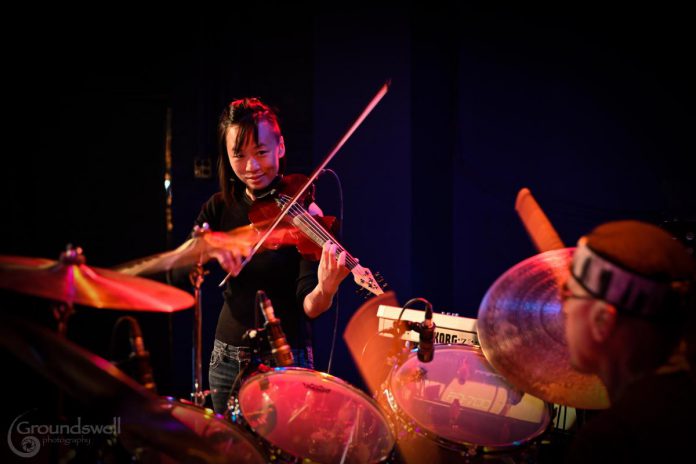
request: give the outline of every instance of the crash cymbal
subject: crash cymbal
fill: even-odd
[[[79,248],[69,250],[62,254],[59,261],[37,258],[13,256],[0,256],[0,288],[59,301],[70,304],[77,304],[99,308],[163,312],[172,312],[191,307],[194,301],[191,295],[179,289],[147,279],[127,275],[110,270],[87,266]]]
[[[478,315],[478,335],[483,352],[489,363],[514,386],[545,401],[585,409],[600,409],[609,407],[607,392],[598,377],[579,373],[572,368],[565,338],[564,320],[561,310],[560,287],[568,276],[573,247],[538,254],[515,265],[498,278],[483,298]]]
[[[263,234],[259,231],[274,221],[271,219],[243,226],[227,231],[211,231],[207,226],[194,228],[194,237],[189,239],[176,249],[127,262],[112,268],[116,271],[130,275],[143,275],[164,272],[174,269],[188,267],[200,262],[204,264],[219,252],[230,251],[237,255],[246,256]],[[268,249],[274,249],[287,245],[296,245],[296,239],[290,231],[295,230],[294,225],[282,224],[275,229],[258,252]]]
[[[208,247],[204,239],[197,237],[188,240],[174,250],[138,259],[121,264],[113,268],[116,271],[121,273],[136,276],[134,275],[152,274],[192,265],[196,263],[200,260],[203,264],[209,259],[207,255]]]
[[[157,273],[190,266],[200,262],[204,264],[209,260],[216,250],[223,250],[236,251],[241,254],[254,244],[260,235],[251,225],[246,225],[227,232],[220,232],[201,229],[195,237],[189,239],[176,249],[142,258],[119,265],[113,269],[119,272],[130,275],[140,275]]]
[[[167,454],[179,462],[234,462],[233,456],[225,456],[214,448],[214,443],[200,436],[172,415],[170,407],[158,396],[148,391],[106,360],[57,335],[46,329],[0,312],[0,345],[76,400],[92,414],[104,418],[118,418],[120,437],[124,446],[135,454],[140,454],[144,450],[153,450]]]

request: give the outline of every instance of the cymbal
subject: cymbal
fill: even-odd
[[[115,267],[114,270],[124,274],[133,275],[151,274],[194,265],[200,261],[203,265],[209,260],[214,250],[223,249],[232,251],[236,250],[243,255],[247,248],[255,244],[259,234],[251,225],[246,225],[227,232],[222,232],[205,230],[198,235],[189,239],[176,249],[127,262]]]
[[[145,448],[157,450],[183,462],[230,462],[234,460],[217,452],[211,442],[197,435],[188,426],[176,419],[158,396],[148,391],[106,360],[57,335],[46,329],[0,312],[0,345],[77,400],[92,413],[105,418],[118,418],[123,445],[135,453]]]
[[[197,237],[188,240],[174,250],[138,259],[121,264],[113,268],[116,271],[124,274],[131,275],[152,274],[162,272],[181,267],[190,266],[196,263],[200,260],[204,263],[208,261],[207,253],[208,247],[204,239]]]
[[[102,308],[162,312],[173,312],[191,307],[194,302],[192,295],[179,289],[154,281],[124,274],[110,270],[87,266],[79,248],[64,253],[59,261],[37,258],[14,256],[0,256],[0,288],[68,303]]]
[[[573,247],[544,252],[522,261],[505,272],[489,289],[483,299],[479,309],[477,327],[479,339],[483,352],[489,363],[515,387],[548,402],[584,409],[603,409],[609,406],[608,396],[604,386],[598,377],[577,372],[572,368],[565,336],[564,319],[561,311],[560,286],[568,277]]]

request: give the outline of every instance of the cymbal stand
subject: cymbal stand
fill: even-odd
[[[193,391],[191,395],[194,404],[198,406],[203,406],[206,398],[210,393],[210,391],[203,391],[202,386],[203,382],[202,375],[202,294],[201,287],[204,281],[204,277],[208,272],[203,269],[204,258],[202,252],[197,262],[192,269],[189,275],[190,281],[194,289],[194,317],[193,340]],[[204,223],[201,227],[195,225],[193,233],[194,237],[199,237],[211,231],[208,223]]]
[[[67,338],[68,321],[74,312],[74,308],[71,302],[67,303],[61,302],[53,305],[53,315],[57,323],[57,331],[60,336],[64,338]]]
[[[202,259],[199,260],[190,272],[190,280],[194,288],[194,317],[193,340],[193,391],[191,395],[194,404],[198,406],[203,406],[205,402],[206,397],[211,392],[202,390],[203,379],[202,378],[202,294],[201,287],[203,283],[205,274],[208,272],[203,269]]]
[[[69,319],[74,313],[74,304],[73,300],[76,290],[74,280],[74,275],[71,274],[69,282],[68,299],[56,303],[53,307],[53,315],[57,323],[57,333],[62,339],[67,339],[68,325]],[[59,261],[62,265],[68,266],[85,264],[86,260],[82,252],[82,247],[73,248],[72,244],[68,244],[65,251],[60,254]],[[65,421],[65,396],[63,391],[59,388],[57,392],[56,403],[56,416],[58,420]],[[51,454],[52,458],[57,458],[60,452],[58,447],[54,445],[51,449]]]
[[[69,290],[69,297],[66,301],[62,301],[53,307],[53,314],[56,321],[58,334],[62,337],[67,337],[68,323],[69,319],[74,312],[74,307],[73,300],[75,292],[74,276],[70,274]],[[82,247],[73,248],[72,244],[68,244],[65,251],[60,254],[59,261],[62,265],[68,266],[85,264],[86,260],[82,252]]]

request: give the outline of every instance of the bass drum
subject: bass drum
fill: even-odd
[[[172,398],[165,398],[162,404],[165,409],[169,410],[172,416],[199,436],[210,442],[210,446],[217,452],[216,454],[223,457],[223,462],[239,462],[255,464],[263,464],[268,461],[257,441],[252,435],[226,420],[209,409],[203,409],[190,403],[176,400]],[[165,457],[161,462],[168,462]]]
[[[389,412],[396,429],[400,452],[407,462],[416,462],[427,458],[429,462],[434,462],[432,451],[449,459],[457,456],[485,456],[486,460],[519,450],[545,432],[549,426],[551,415],[550,406],[539,399],[514,389],[507,381],[490,366],[479,348],[465,345],[435,345],[433,361],[421,364],[414,350],[403,363],[394,368],[381,394],[380,401]],[[438,448],[449,450],[453,453],[437,453]],[[430,453],[430,458],[424,455]]]
[[[273,371],[257,374],[248,378],[241,387],[236,398],[238,412],[232,412],[232,419],[243,423],[266,441],[272,458],[281,462],[358,463],[373,463],[383,461],[390,457],[394,444],[394,438],[385,415],[371,398],[353,386],[331,375],[304,368],[277,368]]]

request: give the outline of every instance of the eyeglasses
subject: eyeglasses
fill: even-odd
[[[595,297],[591,295],[579,295],[572,292],[567,286],[567,284],[564,284],[559,291],[559,295],[562,303],[567,300],[572,299],[577,299],[586,300],[595,299]]]

